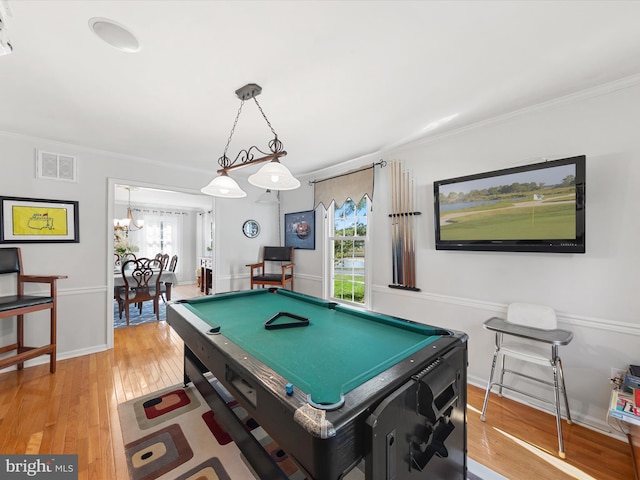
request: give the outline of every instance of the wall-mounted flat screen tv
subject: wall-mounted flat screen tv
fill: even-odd
[[[585,155],[443,180],[434,182],[435,226],[435,244],[437,250],[501,251],[578,253],[585,253]]]

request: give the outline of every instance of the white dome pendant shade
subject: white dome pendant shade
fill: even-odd
[[[210,183],[201,189],[202,193],[218,197],[231,198],[243,198],[247,196],[246,192],[242,190],[235,180],[228,176],[226,172],[222,172],[219,176],[215,177]]]
[[[249,183],[257,187],[273,190],[292,190],[300,187],[300,182],[293,176],[289,170],[276,159],[274,159],[262,167],[254,174],[248,177]]]

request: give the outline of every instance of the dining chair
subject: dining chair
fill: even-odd
[[[130,304],[136,304],[141,314],[142,308],[142,303],[146,301],[153,301],[154,312],[158,321],[160,320],[159,300],[161,295],[160,280],[163,268],[162,262],[157,259],[143,258],[139,258],[134,260],[128,260],[122,264],[122,274],[125,285],[118,293],[119,299],[125,311],[127,325],[129,325],[130,319]]]
[[[136,255],[132,252],[128,252],[120,255],[114,252],[115,257],[114,264],[114,269],[120,270],[123,264],[127,261],[136,259]],[[120,290],[124,289],[126,287],[120,286],[114,288],[114,298],[118,303],[118,308],[120,319],[122,316],[123,304],[121,300]]]
[[[173,255],[169,264],[169,270],[173,272],[175,272],[177,265],[178,259],[178,255]]]
[[[168,270],[172,272],[175,272],[177,265],[178,259],[178,255],[173,255],[170,261]],[[167,289],[166,282],[162,282],[161,287],[161,294],[163,302],[165,305],[167,301],[166,297],[166,293]]]
[[[122,309],[122,303],[120,299],[119,290],[124,287],[118,286],[114,286],[114,300],[116,300],[118,304],[118,311],[121,319]],[[119,254],[114,252],[114,270],[121,270],[122,260],[122,256]]]
[[[120,256],[120,264],[122,265],[127,261],[131,260],[135,260],[137,258],[135,254],[130,252],[129,253],[125,253]]]
[[[163,265],[163,269],[167,269],[169,265],[170,258],[169,254],[165,254],[159,253],[154,258],[161,261]]]

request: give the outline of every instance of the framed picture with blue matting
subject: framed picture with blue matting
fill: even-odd
[[[315,250],[315,210],[305,211],[285,214],[285,246],[297,249],[304,249]]]

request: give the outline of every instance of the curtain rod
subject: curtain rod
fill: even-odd
[[[353,170],[348,172],[323,179],[310,181],[308,183],[310,186],[318,183],[349,175],[362,171],[374,168],[379,165],[382,169],[384,167],[388,164],[385,160],[381,159],[381,160],[370,165],[359,169]]]
[[[161,214],[176,215],[189,215],[189,212],[184,211],[170,210],[162,210],[150,208],[140,208],[134,207],[130,209],[135,212],[144,213],[158,214],[163,215]]]

